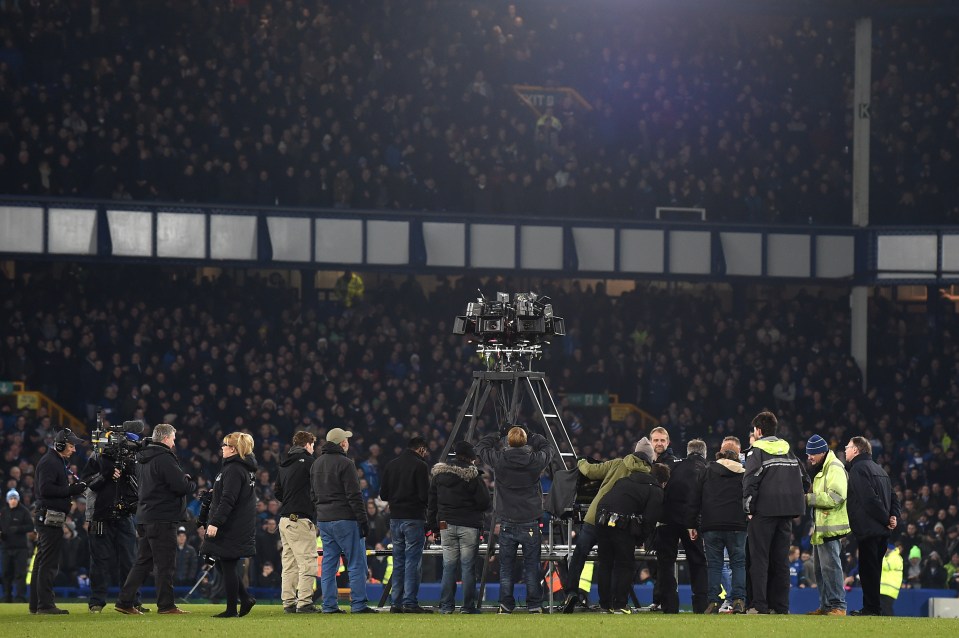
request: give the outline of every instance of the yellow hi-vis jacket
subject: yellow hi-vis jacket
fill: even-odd
[[[814,524],[811,537],[811,545],[821,545],[826,538],[846,535],[851,531],[847,509],[848,474],[842,463],[830,449],[826,454],[822,468],[813,479],[811,492],[806,495],[806,505],[814,509]]]
[[[880,594],[896,599],[898,596],[903,580],[903,569],[904,563],[903,558],[897,547],[887,551],[883,560],[880,584]]]

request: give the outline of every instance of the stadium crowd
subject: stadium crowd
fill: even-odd
[[[0,194],[277,206],[454,211],[651,219],[657,206],[704,207],[710,220],[752,223],[850,223],[853,49],[851,21],[730,13],[727,28],[717,30],[714,15],[648,8],[640,12],[613,4],[594,11],[577,2],[485,2],[421,0],[354,1],[172,0],[0,2]],[[959,188],[953,179],[959,145],[957,88],[950,74],[959,51],[959,36],[948,20],[881,18],[874,23],[871,185],[874,223],[953,223],[959,219]],[[511,89],[518,84],[575,88],[584,103],[555,90],[553,107],[533,114]]]
[[[295,429],[322,435],[335,426],[355,431],[349,452],[356,460],[370,519],[369,546],[388,543],[388,513],[377,499],[382,469],[416,434],[428,442],[427,460],[437,463],[473,371],[483,367],[466,338],[450,335],[452,319],[482,282],[474,279],[442,280],[427,294],[418,280],[384,277],[349,308],[336,302],[304,303],[281,281],[237,273],[198,281],[192,272],[134,268],[36,266],[0,283],[4,309],[0,379],[24,381],[92,424],[98,405],[110,423],[139,418],[150,424],[173,422],[178,430],[177,456],[201,488],[209,487],[219,463],[218,441],[230,430],[250,431],[257,447],[260,529],[255,574],[270,583],[278,564],[277,503],[272,492],[279,462]],[[904,524],[898,529],[905,553],[920,551],[920,568],[937,559],[954,571],[959,559],[959,464],[955,434],[959,385],[954,315],[938,314],[941,343],[927,343],[920,330],[930,319],[876,296],[870,314],[873,339],[868,389],[860,390],[860,370],[848,355],[849,313],[842,300],[800,293],[736,304],[713,288],[690,294],[646,285],[614,298],[600,284],[585,288],[577,282],[543,284],[568,322],[568,335],[552,345],[540,363],[555,395],[613,393],[653,415],[670,434],[677,455],[692,438],[702,437],[713,452],[727,434],[745,438],[751,416],[766,406],[777,413],[795,453],[803,459],[806,439],[818,433],[834,447],[862,432],[892,478],[903,507]],[[4,490],[16,489],[27,507],[33,502],[33,470],[54,432],[48,415],[6,402],[2,407],[3,451],[0,466]],[[609,412],[564,406],[564,419],[580,456],[601,459],[626,455],[651,426],[631,412],[622,423],[609,420]],[[84,568],[82,542],[62,568],[62,583],[74,582]],[[795,520],[792,540],[799,554],[809,550],[809,515]],[[82,501],[68,526],[70,535],[82,537]],[[513,289],[512,281],[489,281],[485,288]],[[73,461],[79,474],[89,445]],[[797,587],[809,576],[796,564]]]

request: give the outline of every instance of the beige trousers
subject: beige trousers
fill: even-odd
[[[283,547],[282,558],[282,602],[284,607],[293,606],[301,607],[311,605],[317,570],[317,529],[313,522],[303,519],[293,521],[283,516],[280,520],[279,531]]]

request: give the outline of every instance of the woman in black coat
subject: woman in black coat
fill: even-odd
[[[256,494],[254,489],[257,466],[253,452],[253,439],[249,434],[234,432],[224,438],[222,445],[223,468],[215,481],[208,516],[204,522],[206,526],[205,537],[200,553],[215,557],[223,577],[228,609],[214,617],[227,618],[247,615],[256,602],[247,592],[238,575],[237,566],[239,559],[255,555]]]

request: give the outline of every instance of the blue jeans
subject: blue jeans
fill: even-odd
[[[841,540],[837,539],[818,545],[813,545],[813,554],[816,578],[820,601],[820,609],[828,611],[834,609],[846,610],[847,606],[845,598],[844,579],[841,556]]]
[[[480,529],[455,525],[450,525],[440,533],[443,555],[443,569],[440,608],[440,612],[452,612],[455,607],[456,582],[458,568],[462,570],[463,598],[462,610],[467,611],[476,609],[476,590],[475,559],[479,543]]]
[[[501,523],[499,538],[500,550],[500,604],[512,612],[516,605],[513,593],[514,586],[512,575],[518,547],[523,547],[524,577],[527,590],[526,608],[530,610],[541,608],[542,602],[542,592],[540,567],[541,557],[541,532],[537,521],[525,523],[517,523],[505,522]]]
[[[724,549],[728,552],[731,575],[731,589],[729,598],[733,600],[745,600],[745,583],[746,579],[745,564],[746,531],[727,531],[718,530],[702,532],[704,542],[707,565],[708,589],[708,602],[720,604],[720,591],[724,561]]]
[[[336,576],[341,554],[346,557],[351,593],[351,611],[355,612],[367,607],[366,581],[367,565],[364,540],[361,536],[358,522],[354,520],[340,520],[319,523],[319,531],[323,546],[322,573],[321,581],[323,598],[322,610],[325,614],[333,612],[338,608]]]
[[[418,594],[422,571],[422,558],[425,541],[425,521],[413,519],[391,519],[390,524],[390,530],[392,541],[393,570],[391,591],[394,604],[404,607],[413,607],[418,606]]]

